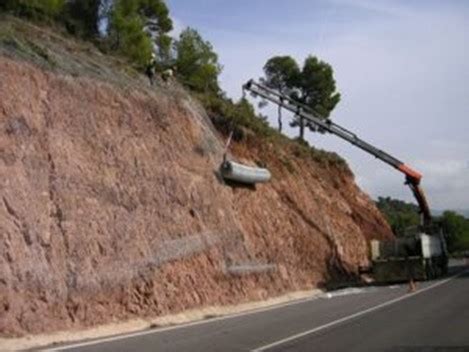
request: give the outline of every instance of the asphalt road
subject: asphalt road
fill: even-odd
[[[85,341],[74,345],[53,347],[57,350],[92,352],[147,351],[188,351],[192,352],[221,351],[428,351],[469,351],[469,272],[459,268],[459,276],[419,284],[417,292],[409,295],[407,286],[372,287],[361,290],[353,289],[335,292],[327,296],[302,301],[266,310],[219,319],[208,320],[198,323],[167,329],[157,329],[95,341]]]

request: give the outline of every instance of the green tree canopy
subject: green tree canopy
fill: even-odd
[[[60,14],[63,9],[66,0],[2,0],[0,3],[0,8],[5,11],[8,11],[12,13],[17,16],[28,17],[28,18],[39,19],[47,20],[56,18]]]
[[[412,228],[416,229],[420,224],[419,210],[417,205],[388,197],[384,198],[379,196],[377,203],[377,206],[387,219],[393,231],[396,236],[404,236],[407,229]]]
[[[333,70],[330,64],[324,62],[313,56],[310,56],[305,60],[303,68],[297,84],[300,92],[299,96],[302,102],[313,109],[319,116],[325,118],[329,117],[331,112],[340,101],[340,94],[336,90],[336,83],[333,74]]]
[[[263,69],[264,69],[265,78],[263,80],[267,86],[278,91],[282,94],[288,94],[298,80],[300,73],[299,66],[293,58],[289,56],[277,56],[268,60]],[[282,107],[278,105],[278,129],[280,133],[282,130]]]
[[[173,23],[170,17],[168,8],[164,0],[141,0],[141,11],[147,19],[145,28],[152,38],[154,42],[157,55],[165,66],[170,60],[170,55],[172,39],[168,34],[173,28]]]
[[[469,250],[469,220],[463,216],[455,212],[451,211],[445,211],[440,219],[444,234],[447,236],[448,248],[450,252]]]
[[[301,69],[294,59],[288,56],[275,56],[267,61],[264,67],[265,76],[263,80],[269,87],[278,91],[283,94],[287,94],[299,102],[311,108],[317,117],[325,119],[329,118],[330,114],[340,101],[340,95],[337,91],[332,66],[314,56],[307,57]],[[317,127],[307,123],[304,119],[299,116],[295,116],[295,119],[289,124],[293,127],[299,127],[299,138],[304,141],[304,131],[306,126],[315,132]],[[281,109],[279,106],[279,130],[281,130]]]
[[[163,0],[114,0],[110,13],[110,25],[109,34],[114,44],[114,48],[119,50],[130,58],[140,66],[145,66],[149,61],[153,52],[157,51],[161,59],[165,60],[169,55],[171,40],[167,34],[172,28],[172,22],[169,16],[169,11]]]
[[[92,38],[98,35],[99,31],[98,25],[101,5],[105,2],[108,2],[112,0],[2,0],[0,3],[0,10],[5,10],[16,16],[29,18],[29,19],[45,21],[54,21],[58,23],[64,24],[68,31],[73,34],[85,38]]]
[[[65,5],[64,11],[65,13],[65,21],[67,29],[72,34],[85,38],[93,38],[99,36],[99,31],[100,11],[102,4],[102,0],[68,0]]]
[[[176,60],[175,62],[178,74],[185,84],[196,91],[203,92],[213,92],[218,94],[220,90],[218,82],[218,77],[222,69],[218,62],[218,56],[215,52],[210,42],[204,40],[196,30],[191,28],[187,28],[181,33],[179,38],[175,43]]]
[[[292,95],[294,99],[308,106],[314,111],[317,117],[325,119],[329,117],[332,111],[340,101],[341,96],[336,90],[336,83],[333,74],[333,69],[329,64],[313,56],[309,56],[305,61],[302,70],[295,83],[295,90]],[[296,118],[291,124],[292,127],[299,127],[299,135],[300,139],[304,140],[304,129],[306,125],[308,127],[315,132],[315,127],[305,121],[301,118]]]
[[[300,74],[300,70],[298,65],[292,57],[288,56],[277,56],[272,58],[267,61],[264,67],[265,78],[264,80],[266,85],[273,89],[280,91],[282,93],[286,93],[289,89],[293,88]]]

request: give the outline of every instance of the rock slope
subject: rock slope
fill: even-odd
[[[233,145],[233,158],[252,164],[261,160],[273,173],[273,182],[253,188],[228,186],[217,175],[223,152],[223,140],[200,105],[181,90],[150,90],[121,86],[86,76],[80,77],[49,71],[29,63],[0,56],[0,336],[14,336],[88,326],[139,317],[152,317],[203,306],[230,304],[263,299],[288,292],[324,286],[334,281],[357,277],[359,266],[367,264],[368,239],[392,236],[389,227],[370,199],[356,185],[352,174],[343,167],[322,164],[299,153],[293,142],[280,147],[270,142],[250,137]]]

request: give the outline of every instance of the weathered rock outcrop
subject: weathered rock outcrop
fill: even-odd
[[[296,153],[293,143],[281,147],[251,138],[233,145],[234,158],[252,163],[261,159],[273,174],[273,181],[253,189],[226,186],[216,175],[222,158],[223,143],[203,109],[184,92],[159,93],[117,86],[94,79],[49,72],[27,63],[0,57],[0,336],[12,336],[86,326],[137,317],[156,316],[201,306],[242,302],[325,285],[329,281],[357,274],[358,267],[367,263],[367,239],[391,236],[390,229],[373,203],[356,185],[350,172],[332,165],[326,166]]]

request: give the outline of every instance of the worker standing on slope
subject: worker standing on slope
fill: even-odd
[[[175,69],[174,65],[173,67],[169,67],[169,68],[162,72],[161,76],[164,82],[167,83],[170,78],[171,80],[174,75]]]
[[[153,86],[156,69],[157,62],[156,61],[156,57],[155,53],[151,53],[151,58],[148,64],[146,69],[146,73],[149,79],[151,87],[152,86]]]

